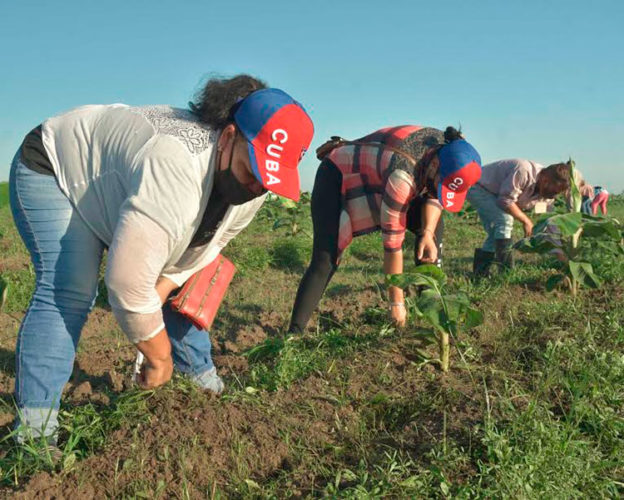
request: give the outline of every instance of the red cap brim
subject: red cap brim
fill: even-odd
[[[440,187],[438,197],[439,201],[444,209],[450,212],[459,212],[462,208],[466,198],[467,194],[467,190],[462,192],[454,191],[441,184]]]
[[[249,143],[248,144],[249,155],[252,168],[256,177],[260,176],[261,184],[268,190],[280,196],[283,196],[292,200],[298,202],[300,198],[300,179],[297,165],[291,167],[279,162],[277,169],[274,173],[270,170],[276,165],[275,159],[270,156],[265,152]]]
[[[461,210],[466,198],[468,190],[478,181],[481,175],[481,167],[479,163],[472,161],[461,168],[453,172],[446,177],[439,186],[438,191],[438,199],[444,209],[451,212],[458,212]]]

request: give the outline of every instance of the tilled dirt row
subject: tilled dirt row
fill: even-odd
[[[357,464],[362,430],[379,434],[379,449],[404,449],[415,457],[422,457],[445,434],[470,445],[469,428],[481,419],[484,406],[483,396],[469,373],[459,368],[444,378],[431,366],[417,367],[414,342],[407,337],[397,342],[382,342],[378,348],[362,350],[353,359],[336,359],[337,367],[329,374],[314,374],[293,384],[291,388],[234,398],[175,392],[171,387],[156,391],[149,401],[149,424],[127,421],[109,438],[107,446],[90,457],[76,464],[72,470],[55,474],[43,472],[32,477],[19,491],[5,489],[1,494],[17,494],[19,498],[118,497],[141,490],[150,495],[179,496],[183,490],[193,498],[204,498],[215,489],[231,494],[230,484],[247,479],[259,483],[273,478],[300,495],[322,489],[331,478],[313,464]],[[91,316],[85,329],[73,376],[65,395],[74,404],[90,402],[106,407],[114,395],[126,389],[135,351],[118,335],[111,312],[97,308]],[[262,313],[254,326],[240,327],[228,336],[216,338],[214,360],[220,371],[231,384],[250,369],[248,360],[239,353],[261,342],[279,328],[283,320],[279,314]],[[340,297],[323,305],[323,312],[339,321],[345,318],[361,318],[368,306],[377,305],[378,298],[372,290],[365,290],[348,301]],[[8,363],[3,372],[2,390],[8,395],[12,390],[12,375]],[[442,401],[442,405],[423,405],[423,395],[430,399]],[[458,479],[472,471],[457,470]],[[445,417],[440,412],[440,406],[450,409]]]

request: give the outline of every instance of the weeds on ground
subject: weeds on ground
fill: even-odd
[[[511,385],[506,393],[493,396],[495,403],[491,414],[485,421],[483,442],[488,454],[479,462],[480,474],[485,479],[483,492],[485,496],[570,498],[577,497],[599,498],[616,497],[623,492],[621,477],[624,430],[624,419],[621,413],[624,397],[621,387],[624,377],[624,362],[619,352],[599,352],[591,341],[581,346],[575,339],[549,341],[541,355],[536,354],[531,367],[533,391],[528,392],[520,386]]]
[[[26,310],[34,291],[35,283],[35,273],[31,264],[25,269],[5,271],[0,274],[0,291],[2,295],[2,299],[0,302],[0,311],[9,313],[20,312]]]
[[[247,389],[250,393],[260,389],[272,391],[282,388],[287,388],[294,382],[302,379],[315,372],[332,370],[332,365],[355,351],[369,348],[379,341],[379,335],[375,333],[357,334],[348,335],[337,329],[332,329],[326,332],[311,336],[306,335],[271,338],[244,353],[252,364],[249,380],[250,385]]]
[[[274,240],[271,246],[270,255],[270,265],[275,268],[300,273],[305,269],[305,264],[309,257],[309,242],[302,241],[300,238],[290,237],[282,237]]]
[[[0,447],[3,451],[0,461],[0,484],[17,486],[36,472],[43,470],[62,470],[67,471],[73,468],[77,461],[82,459],[102,448],[113,431],[130,422],[138,424],[149,420],[148,401],[153,391],[142,392],[130,391],[116,396],[110,406],[103,407],[90,403],[85,405],[72,407],[71,411],[62,408],[59,414],[59,448],[50,447],[44,438],[27,437],[23,446],[16,443],[18,429],[4,436],[0,441]],[[11,407],[4,410],[19,413]]]
[[[255,273],[261,273],[267,269],[271,260],[268,250],[263,245],[248,245],[234,239],[227,248],[227,255],[231,257],[236,256],[234,262],[237,270],[236,279],[239,279]]]

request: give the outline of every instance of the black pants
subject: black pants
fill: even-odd
[[[317,306],[330,280],[337,268],[339,221],[341,209],[341,198],[342,176],[341,172],[329,162],[322,162],[317,172],[311,198],[311,212],[314,232],[312,256],[311,261],[299,285],[293,309],[289,332],[294,333],[299,333],[303,331]],[[412,204],[408,212],[408,228],[417,235],[416,250],[418,246],[418,237],[423,226],[422,210],[424,206],[424,199],[417,198]],[[442,218],[435,231],[439,252],[441,252],[443,229]]]

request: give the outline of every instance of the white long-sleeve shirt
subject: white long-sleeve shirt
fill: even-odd
[[[193,235],[200,223],[212,189],[216,160],[216,141],[219,133],[205,126],[190,112],[165,106],[131,107],[121,104],[84,106],[44,121],[42,129],[42,139],[61,189],[69,198],[85,222],[109,248],[106,282],[109,292],[109,300],[118,322],[132,342],[147,340],[164,328],[160,299],[154,286],[161,275],[181,286],[190,275],[210,263],[227,243],[249,223],[263,202],[264,196],[238,206],[230,206],[210,243],[202,247],[188,248]]]
[[[540,171],[545,167],[538,163],[523,159],[506,159],[487,164],[482,167],[482,174],[478,184],[497,196],[499,205],[505,209],[515,202],[521,209],[526,210],[533,208],[537,202],[549,200],[542,199],[536,191],[537,178]]]

